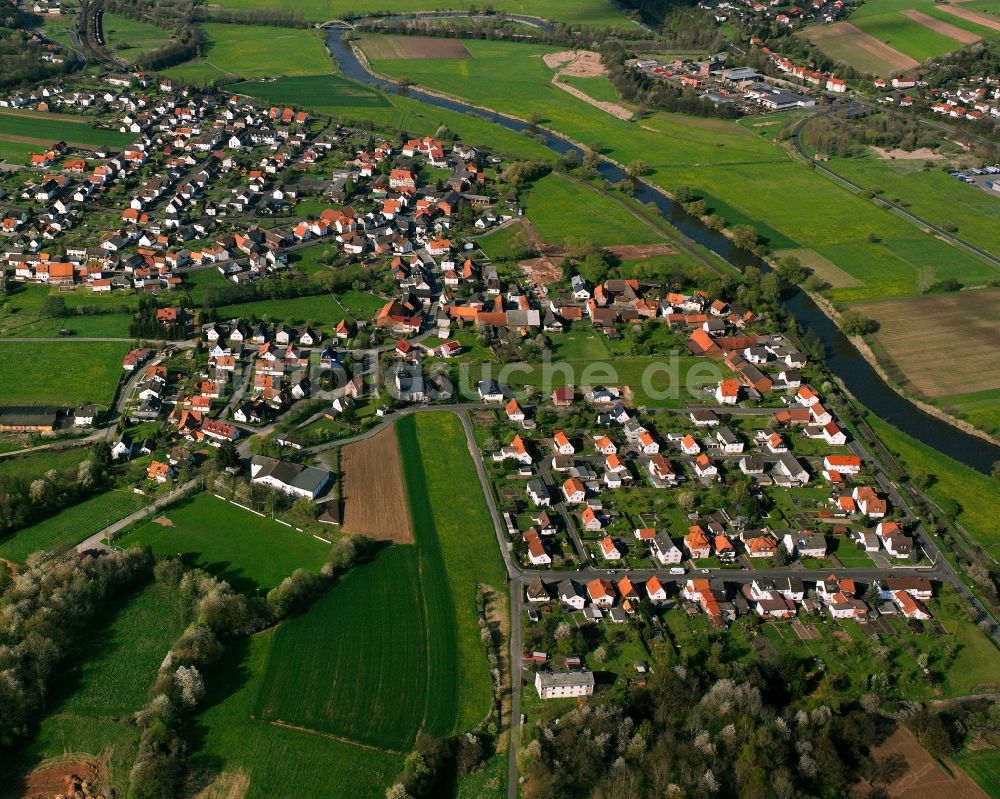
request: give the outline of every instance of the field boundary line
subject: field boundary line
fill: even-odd
[[[266,723],[279,728],[286,729],[316,736],[372,751],[381,752],[394,755],[401,756],[405,755],[406,753],[396,750],[376,746],[359,742],[345,737],[319,731],[305,727],[291,724],[278,720],[273,720]]]

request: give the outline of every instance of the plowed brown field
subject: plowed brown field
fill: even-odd
[[[413,543],[413,536],[406,498],[399,450],[394,426],[389,426],[372,437],[346,446],[341,453],[342,485],[342,497],[344,504],[343,531],[349,534],[364,535],[374,539],[402,543]]]

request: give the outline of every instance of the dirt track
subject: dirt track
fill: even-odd
[[[398,543],[413,543],[413,536],[405,493],[400,455],[394,426],[389,426],[372,437],[346,446],[341,453],[342,483],[344,514],[342,529],[348,534],[365,535],[373,539]]]

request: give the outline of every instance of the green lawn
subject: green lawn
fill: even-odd
[[[554,48],[520,43],[464,40],[472,58],[459,61],[439,59],[374,61],[372,66],[379,72],[472,100],[478,104],[526,118],[537,112],[545,124],[589,146],[601,146],[621,164],[642,159],[651,170],[648,179],[670,191],[682,185],[691,187],[730,224],[751,223],[775,250],[811,246],[861,283],[832,291],[834,299],[845,300],[917,293],[921,276],[930,267],[939,279],[952,276],[967,284],[983,284],[996,277],[996,270],[978,258],[926,234],[918,228],[817,173],[773,140],[777,131],[773,125],[755,129],[751,120],[744,123],[661,113],[631,123],[614,118],[550,85],[551,73],[540,57]],[[762,191],[760,186],[781,186],[780,191]],[[505,76],[504,82],[492,79],[497,73]],[[787,122],[797,115],[776,117]]]
[[[8,340],[0,342],[0,405],[75,406],[85,403],[110,403],[122,372],[121,361],[131,347],[126,343],[53,342],[41,344],[28,344]]]
[[[241,77],[246,79],[271,78],[292,75],[317,75],[331,72],[332,64],[317,31],[306,29],[213,23],[200,23],[199,27],[205,40],[201,58],[163,71],[170,77],[184,82],[207,84],[221,78]]]
[[[71,547],[114,522],[127,516],[142,506],[141,500],[131,490],[122,488],[100,494],[73,506],[33,526],[22,530],[0,541],[0,557],[17,562],[24,562],[31,553],[42,550],[56,550]],[[0,471],[10,462],[9,458],[0,462]],[[89,449],[81,448],[80,452],[89,454]]]
[[[451,413],[424,413],[403,418],[397,424],[413,527],[421,553],[421,579],[426,591],[424,598],[429,618],[443,621],[428,628],[429,649],[431,661],[444,677],[431,685],[426,729],[435,734],[468,730],[481,722],[490,707],[492,692],[487,656],[480,638],[475,598],[477,583],[483,583],[503,592],[505,579],[502,563],[497,553],[492,521],[478,482],[461,423]],[[452,713],[456,696],[458,713]]]
[[[867,420],[879,438],[900,461],[904,468],[918,468],[934,476],[934,482],[927,493],[940,500],[953,499],[962,507],[958,519],[979,544],[995,552],[1000,542],[1000,529],[995,521],[1000,517],[1000,494],[997,490],[997,483],[989,477],[945,456],[869,414]]]
[[[8,141],[3,139],[3,134],[0,134],[0,159],[15,164],[28,164],[30,154],[39,152],[40,145],[22,142]]]
[[[534,184],[525,198],[525,206],[527,215],[545,242],[563,243],[569,238],[586,238],[599,245],[656,243],[664,241],[664,237],[645,222],[639,219],[613,200],[588,186],[555,173],[551,173]]]
[[[488,5],[495,10],[556,20],[562,22],[596,26],[614,26],[631,27],[635,25],[607,0],[498,0]],[[376,0],[370,4],[357,0],[300,0],[293,8],[302,12],[305,19],[311,22],[322,22],[384,12],[404,12],[446,10],[466,10],[471,7],[463,0],[438,0],[422,3],[411,0]],[[220,0],[219,5],[225,8],[243,9],[288,8],[275,0]]]
[[[891,11],[886,13],[860,17],[852,15],[851,22],[868,34],[921,62],[933,57],[962,48],[962,44],[956,40],[938,33],[898,12]]]
[[[134,141],[136,136],[111,130],[99,129],[92,126],[88,118],[53,114],[49,117],[34,115],[30,115],[3,108],[0,112],[0,129],[4,135],[31,137],[48,142],[64,141],[94,146],[101,145],[121,147]]]
[[[373,562],[355,568],[304,614],[285,623],[277,632],[253,712],[254,718],[277,720],[388,750],[410,751],[427,712],[433,712],[427,706],[429,680],[440,679],[444,674],[428,666],[427,633],[428,618],[420,594],[436,588],[421,583],[417,548],[401,545],[381,552]]]
[[[108,48],[118,57],[133,61],[145,53],[163,46],[169,41],[169,31],[158,26],[112,13],[105,13],[103,19],[103,28]]]
[[[246,799],[271,799],[277,796],[292,796],[304,799],[383,799],[385,791],[402,768],[404,758],[370,748],[362,748],[311,733],[276,726],[254,717],[253,713],[276,635],[273,629],[232,644],[207,683],[208,689],[200,712],[193,721],[197,744],[189,759],[191,770],[206,782],[215,778],[217,786],[236,784],[246,788],[233,793],[221,790],[219,796],[242,796]],[[330,639],[337,642],[335,630]]]
[[[53,693],[47,698],[47,712],[37,732],[26,746],[0,765],[0,775],[24,774],[45,760],[71,752],[107,755],[109,783],[123,796],[127,785],[127,777],[137,752],[138,731],[127,718],[146,704],[148,691],[166,654],[184,627],[179,596],[173,588],[153,583],[120,602],[119,606],[102,615],[102,619],[83,640],[83,647],[70,658],[63,671],[52,678]]]
[[[228,581],[236,590],[252,592],[256,589],[266,590],[276,585],[298,568],[318,571],[325,561],[330,546],[305,533],[300,533],[274,521],[256,515],[206,493],[201,493],[192,499],[167,510],[162,514],[173,524],[165,525],[150,521],[116,541],[120,546],[149,546],[156,555],[180,555],[188,565],[195,565]]]

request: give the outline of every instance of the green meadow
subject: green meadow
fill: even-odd
[[[860,17],[852,16],[849,20],[866,33],[921,62],[933,57],[959,49],[962,45],[957,40],[941,34],[897,12],[890,12]]]
[[[163,46],[169,41],[169,32],[165,29],[155,25],[112,13],[104,13],[103,26],[107,45],[118,57],[133,61],[145,53]]]
[[[192,499],[163,511],[164,524],[152,519],[114,542],[120,546],[149,546],[157,556],[179,555],[187,566],[197,566],[229,582],[234,589],[250,593],[259,590],[265,591],[277,585],[299,567],[318,572],[326,560],[330,546],[306,533],[300,533],[273,520],[259,516],[206,493],[200,493]]]
[[[129,343],[53,342],[37,344],[6,340],[0,342],[0,405],[66,406],[71,407],[86,403],[110,403],[122,372],[121,361],[130,348]]]
[[[121,147],[134,141],[135,135],[93,127],[86,117],[61,116],[55,113],[50,116],[22,113],[2,108],[0,112],[0,130],[4,135],[15,136],[32,137],[48,143],[63,140],[67,142],[93,146],[104,145],[112,147]]]
[[[31,553],[43,550],[57,550],[74,546],[88,537],[142,507],[141,499],[129,489],[122,488],[100,494],[70,507],[51,517],[0,540],[0,557],[17,562],[24,562]],[[0,460],[0,469],[11,463],[10,459]],[[81,448],[78,452],[89,453],[88,448]]]
[[[705,198],[709,207],[732,224],[751,223],[775,250],[810,246],[862,284],[833,290],[833,299],[846,300],[916,293],[928,267],[938,278],[953,277],[967,283],[985,283],[995,275],[993,268],[976,257],[922,232],[919,228],[816,173],[775,142],[776,127],[659,113],[634,123],[611,117],[551,85],[551,73],[540,57],[554,48],[527,44],[470,40],[464,42],[473,58],[459,60],[385,60],[372,63],[376,71],[465,98],[524,118],[538,112],[543,123],[589,146],[599,146],[621,163],[643,160],[650,169],[649,180],[668,190],[686,185]],[[503,83],[489,79],[498,73],[505,76]],[[776,119],[789,121],[794,115],[782,115]]]
[[[318,31],[307,29],[212,23],[199,23],[205,42],[199,59],[165,70],[165,74],[180,81],[204,85],[221,78],[276,78],[289,75],[311,75],[329,73],[333,68]]]
[[[586,185],[555,173],[551,173],[533,184],[524,201],[526,213],[544,241],[560,244],[571,238],[588,239],[599,245],[628,244],[645,244],[663,242],[664,236],[609,197]]]

